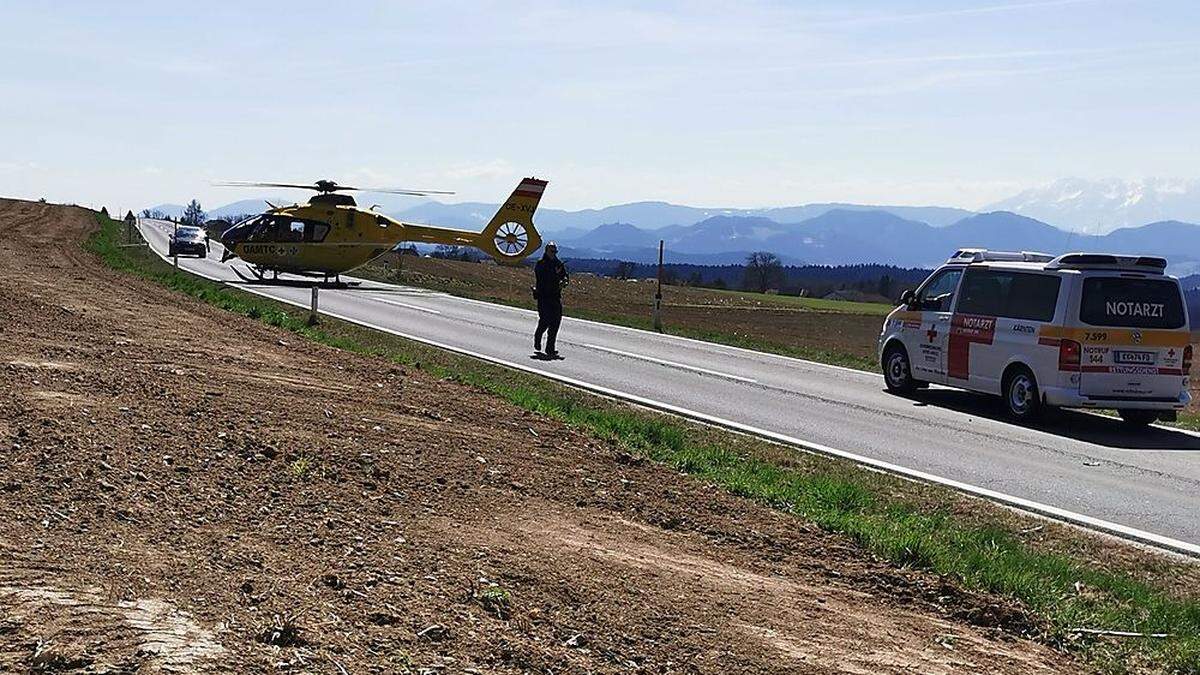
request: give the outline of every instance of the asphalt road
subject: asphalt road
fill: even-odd
[[[458,298],[427,290],[366,282],[355,288],[319,292],[322,312],[543,374],[609,394],[712,421],[962,489],[1022,507],[1200,556],[1200,435],[1162,428],[1134,431],[1111,419],[1084,413],[1065,413],[1034,429],[1013,425],[1001,419],[997,402],[983,396],[935,386],[912,400],[887,394],[880,375],[570,318],[564,321],[558,344],[564,360],[546,361],[532,359],[532,332],[537,320],[533,312]],[[244,284],[220,258],[221,247],[216,242],[208,260],[180,258],[180,267],[211,278],[230,281],[264,295],[308,306],[310,289]],[[156,252],[165,255],[168,224],[143,220],[142,231]]]

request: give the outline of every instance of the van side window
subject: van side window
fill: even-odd
[[[956,269],[949,269],[936,274],[921,288],[914,303],[917,310],[922,311],[949,312],[953,304],[954,297],[958,283],[962,275],[962,270]]]
[[[971,269],[966,272],[962,286],[961,297],[956,312],[963,313],[1043,322],[1052,320],[1057,304],[1061,278],[1051,275],[982,269]]]

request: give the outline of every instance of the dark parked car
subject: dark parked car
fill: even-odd
[[[179,226],[169,238],[169,256],[192,254],[202,258],[207,257],[209,249],[208,235],[204,230],[198,227],[186,226]]]

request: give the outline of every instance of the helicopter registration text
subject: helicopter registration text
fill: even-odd
[[[508,202],[504,205],[506,210],[510,210],[532,214],[536,211],[537,205],[535,204],[531,205],[527,204],[520,204],[513,202]]]
[[[294,246],[286,246],[275,244],[244,244],[243,248],[244,254],[255,255],[273,255],[279,257],[295,256],[298,252],[298,247]]]

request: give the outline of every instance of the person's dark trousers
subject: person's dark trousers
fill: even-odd
[[[543,334],[546,334],[546,353],[554,353],[556,349],[556,337],[562,320],[563,312],[561,298],[538,299],[538,307],[539,321],[535,333],[535,347],[541,346]]]

